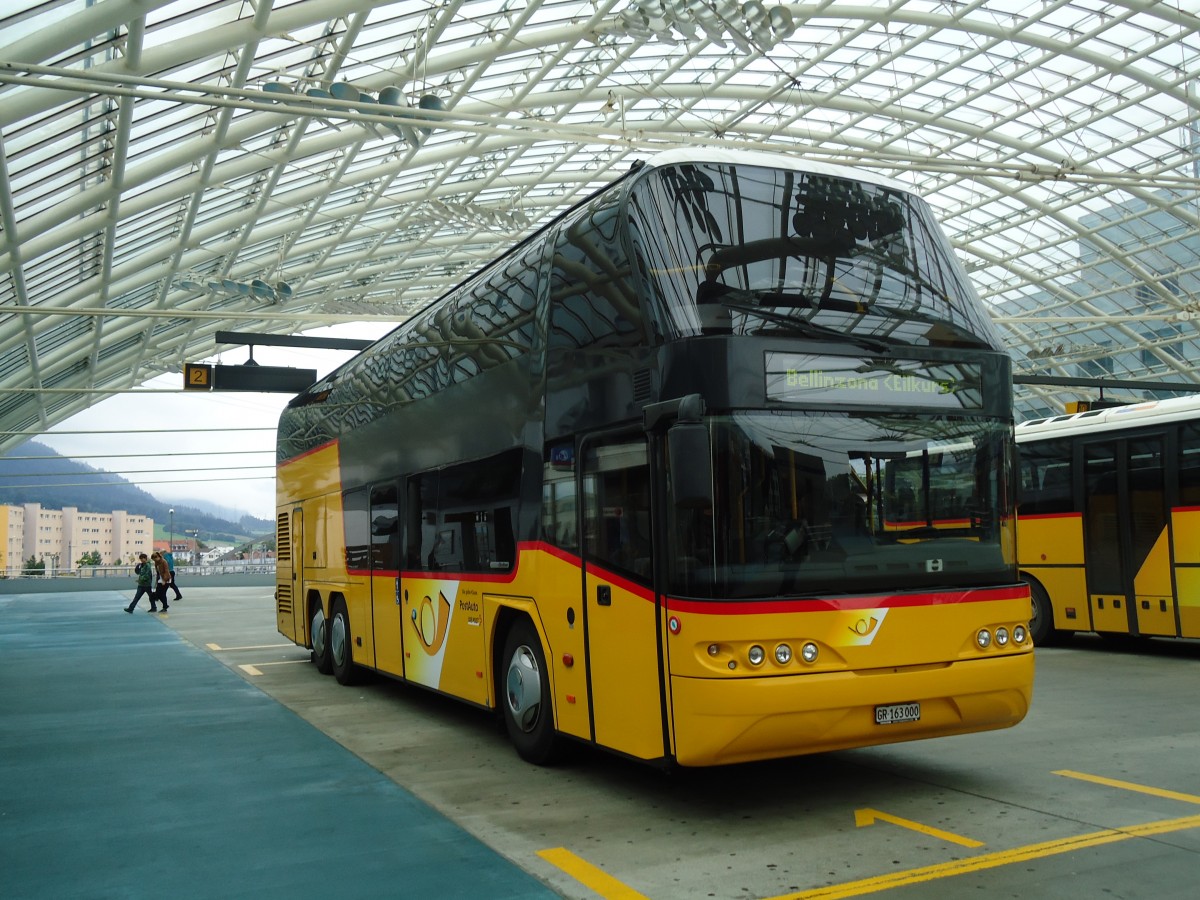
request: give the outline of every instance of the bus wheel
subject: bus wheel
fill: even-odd
[[[1038,583],[1034,581],[1028,581],[1031,593],[1031,616],[1029,625],[1031,638],[1035,647],[1052,645],[1061,638],[1061,633],[1054,628],[1052,604],[1044,588]]]
[[[321,674],[330,674],[332,670],[329,648],[329,636],[327,623],[321,602],[314,603],[310,620],[310,634],[312,646],[311,659]]]
[[[546,662],[536,631],[526,618],[515,622],[506,637],[502,657],[504,661],[503,708],[505,723],[510,739],[521,757],[531,763],[541,765],[552,763],[557,756],[558,742],[554,727]]]
[[[328,628],[329,636],[329,653],[332,672],[339,683],[343,685],[355,684],[357,668],[353,661],[352,640],[347,610],[344,600],[339,598],[333,603],[332,618]]]

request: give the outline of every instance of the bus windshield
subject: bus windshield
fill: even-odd
[[[647,276],[646,289],[667,310],[667,330],[678,336],[712,333],[754,334],[763,333],[856,337],[912,346],[1002,347],[994,328],[982,313],[974,292],[924,200],[886,186],[816,173],[742,165],[697,164],[662,167],[636,186],[630,204],[631,236]]]
[[[682,596],[722,599],[970,586],[1013,581],[1011,425],[997,419],[885,414],[744,412],[710,418],[715,500],[712,508],[673,508],[668,557],[668,590]]]

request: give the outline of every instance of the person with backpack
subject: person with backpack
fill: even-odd
[[[151,597],[152,610],[156,599],[161,602],[164,613],[169,609],[166,596],[168,585],[171,579],[170,571],[160,552],[156,550],[151,553],[151,560],[153,564],[153,570],[157,577],[157,582],[154,593]]]
[[[137,589],[134,597],[130,604],[124,608],[125,612],[132,613],[137,606],[143,594],[147,595],[151,605],[150,612],[156,612],[156,598],[151,588],[154,570],[146,554],[142,552],[139,556],[139,561],[134,568],[134,573],[137,579]]]
[[[175,593],[175,600],[178,601],[182,596],[176,584],[176,577],[173,553],[169,550],[162,552],[162,557],[166,562],[169,572],[170,578],[166,585]]]

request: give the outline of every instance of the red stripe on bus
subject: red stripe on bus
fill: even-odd
[[[336,446],[339,439],[335,438],[300,453],[295,456],[288,459],[277,464],[277,468],[282,468],[300,460],[308,456],[319,452],[332,446]]]
[[[869,595],[848,597],[815,597],[761,600],[695,600],[666,596],[663,607],[669,611],[715,615],[750,615],[826,611],[845,611],[886,608],[906,608],[1018,599],[1027,599],[1027,589],[1024,585],[948,591]],[[574,567],[580,567],[581,561],[577,555],[541,541],[519,543],[518,564],[512,572],[494,575],[486,573],[413,570],[375,570],[374,575],[429,580],[498,583],[506,583],[515,579],[522,554],[540,550]],[[588,564],[588,571],[623,591],[652,603],[654,594],[649,587],[634,582],[602,566]],[[371,570],[349,570],[349,575],[370,576]]]

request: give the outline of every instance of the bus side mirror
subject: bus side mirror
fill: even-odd
[[[676,508],[703,509],[713,505],[713,475],[708,427],[699,422],[677,422],[667,430],[667,445],[671,495]]]

